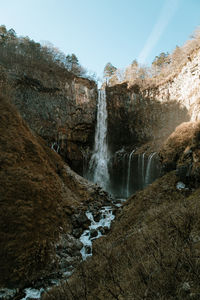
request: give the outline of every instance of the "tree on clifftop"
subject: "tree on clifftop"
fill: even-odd
[[[104,69],[104,75],[103,75],[105,79],[109,79],[110,77],[114,75],[114,74],[117,69],[118,68],[114,67],[110,62],[108,63],[107,63]]]
[[[169,55],[168,51],[167,53],[162,52],[162,53],[159,54],[161,55],[156,56],[152,64],[153,65],[161,68],[165,65],[169,64],[170,62]]]
[[[76,55],[72,53],[71,55],[67,55],[66,57],[66,61],[65,63],[68,70],[74,74],[80,76],[78,75],[83,75],[85,72],[79,63],[78,59]]]

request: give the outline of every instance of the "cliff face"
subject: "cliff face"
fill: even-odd
[[[166,138],[180,123],[191,120],[196,122],[200,117],[200,58],[200,51],[195,54],[175,77],[159,85],[143,89],[136,85],[131,87],[127,87],[126,83],[107,88],[108,118],[108,139],[111,149],[115,151],[127,145],[141,144],[156,139]]]
[[[140,145],[153,140],[163,138],[170,134],[174,129],[178,125],[182,122],[189,119],[188,110],[174,100],[163,103],[157,99],[145,96],[146,92],[140,90],[139,86],[135,86],[128,88],[126,84],[122,84],[113,87],[107,88],[108,110],[108,142],[112,151],[116,151],[124,146]]]
[[[161,103],[165,103],[167,101],[172,101],[174,100],[187,109],[191,121],[198,121],[200,118],[200,50],[192,55],[194,56],[189,57],[188,62],[182,69],[178,74],[178,75],[162,84],[157,86],[156,88],[151,91],[147,90],[144,94],[150,96],[151,98],[159,100]]]
[[[59,152],[66,161],[68,161],[73,168],[80,173],[82,173],[82,156],[81,149],[92,146],[95,128],[97,92],[97,88],[95,83],[86,79],[80,78],[73,76],[68,76],[65,74],[49,74],[39,72],[37,75],[17,75],[9,74],[14,89],[12,100],[19,110],[23,118],[28,124],[32,130],[45,139],[54,150]]]

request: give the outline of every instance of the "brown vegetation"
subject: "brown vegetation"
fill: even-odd
[[[81,210],[86,210],[91,200],[93,202],[104,199],[94,188],[92,184],[88,184],[86,180],[78,178],[70,168],[64,164],[59,155],[49,148],[42,139],[33,134],[18,113],[15,107],[6,100],[1,97],[0,100],[0,285],[7,286],[17,285],[22,286],[48,274],[56,271],[57,263],[55,257],[55,245],[60,233],[66,233],[72,230],[71,215]]]
[[[198,186],[200,181],[200,148],[199,150],[200,144],[200,122],[186,122],[179,125],[176,129],[169,137],[161,148],[160,155],[165,171],[176,169],[177,171],[177,175],[179,175],[181,180],[191,184],[191,186]]]
[[[118,214],[111,231],[107,236],[96,241],[93,257],[81,265],[77,273],[73,275],[67,283],[55,288],[43,295],[42,300],[48,300],[85,299],[89,300],[98,299],[125,299],[137,300],[146,299],[152,300],[159,299],[192,299],[196,300],[200,298],[200,288],[199,284],[200,276],[200,199],[199,148],[200,124],[189,122],[181,124],[169,138],[161,151],[163,162],[174,161],[176,170],[168,173],[148,187],[144,191],[138,192],[129,199]],[[179,164],[192,164],[191,172],[188,176],[188,186],[179,191],[176,184],[180,181]],[[193,178],[197,178],[194,186]]]
[[[25,75],[42,79],[43,73],[48,73],[52,75],[52,79],[59,76],[63,76],[71,78],[78,76],[81,76],[85,78],[90,78],[91,80],[95,80],[95,74],[89,75],[85,69],[81,66],[75,54],[67,55],[67,56],[52,44],[49,41],[42,45],[32,40],[28,37],[18,37],[13,29],[8,30],[4,25],[0,25],[0,65],[6,67],[9,71],[13,71],[17,74],[21,75]]]
[[[117,68],[110,78],[108,83],[112,86],[120,83],[127,82],[129,86],[136,84],[140,85],[141,88],[146,89],[150,86],[157,86],[163,84],[168,81],[173,79],[189,61],[191,61],[193,57],[200,49],[200,28],[198,27],[193,34],[190,39],[181,47],[177,46],[171,54],[162,52],[161,54],[156,57],[152,63],[151,67],[149,67],[138,64],[135,59],[124,71]]]
[[[199,283],[200,275],[200,264],[199,260],[200,248],[200,228],[199,215],[200,207],[199,190],[189,195],[183,191],[176,190],[176,184],[178,180],[174,173],[169,173],[143,191],[138,193],[127,201],[115,222],[109,235],[97,241],[95,246],[93,258],[83,263],[78,272],[65,284],[60,287],[55,288],[47,294],[43,296],[44,300],[50,299],[54,300],[65,299],[85,299],[89,300],[96,299],[190,299],[199,299],[200,293]]]

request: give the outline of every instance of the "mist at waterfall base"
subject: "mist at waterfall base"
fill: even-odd
[[[136,148],[129,152],[122,149],[111,155],[109,152],[107,141],[107,117],[106,90],[99,90],[98,94],[97,115],[97,119],[94,148],[92,155],[89,161],[87,156],[84,160],[83,173],[85,178],[99,185],[113,196],[117,198],[127,198],[138,190],[142,189],[153,182],[160,174],[160,166],[158,156],[156,152],[148,154],[145,153],[135,154]]]

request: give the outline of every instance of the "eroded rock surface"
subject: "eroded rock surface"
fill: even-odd
[[[82,78],[74,76],[68,73],[47,73],[41,70],[37,73],[29,74],[19,74],[12,71],[6,70],[8,80],[12,89],[12,102],[16,105],[22,116],[32,130],[46,140],[50,146],[57,152],[77,171],[82,174],[82,168],[83,154],[88,148],[92,148],[93,144],[95,128],[96,116],[97,88],[95,82]]]

